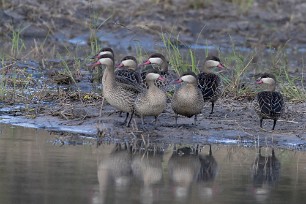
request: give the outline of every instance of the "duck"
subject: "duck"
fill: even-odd
[[[136,58],[133,56],[125,56],[125,57],[121,59],[120,64],[116,66],[115,75],[117,79],[121,79],[122,78],[132,81],[133,83],[137,83],[140,84],[141,82],[141,77],[139,72],[137,71],[138,65]]]
[[[141,77],[139,72],[137,71],[136,71],[138,64],[136,58],[133,56],[126,56],[121,59],[120,64],[117,65],[115,71],[115,80],[120,83],[120,82],[124,81],[123,83],[129,82],[134,83],[140,84],[141,82]],[[97,55],[99,55],[95,58],[99,59],[103,54],[103,53],[112,55],[113,56],[114,56],[113,52],[111,48],[105,48],[101,50],[100,51]],[[122,114],[122,111],[119,111],[119,115],[121,118]],[[102,71],[100,75],[101,77],[102,75]]]
[[[211,69],[216,67],[219,68],[225,68],[225,66],[221,63],[219,58],[215,56],[208,56],[205,61],[202,72],[198,74],[198,86],[202,92],[202,96],[205,102],[209,101],[210,103],[211,101],[212,106],[210,114],[214,113],[214,105],[215,103],[222,93],[222,82],[220,78],[217,74],[213,73]]]
[[[133,56],[128,56],[130,55],[123,57],[120,62],[121,63],[117,65],[115,71],[115,78],[118,82],[119,81],[123,78],[125,80],[131,81],[133,83],[141,84],[142,80],[141,79],[140,73],[137,71],[138,65],[136,58]],[[122,116],[122,112],[120,110],[119,114],[120,118]]]
[[[172,98],[171,106],[175,114],[175,123],[177,127],[177,121],[178,115],[182,115],[190,118],[190,117],[194,116],[194,125],[196,125],[197,119],[197,115],[200,114],[204,106],[204,100],[200,89],[198,88],[197,83],[197,76],[192,72],[186,72],[175,82],[179,83],[183,83],[182,84],[178,89],[176,89]]]
[[[168,62],[163,54],[159,53],[154,53],[149,56],[149,58],[143,63],[139,65],[144,67],[143,68],[141,71],[141,76],[143,83],[144,84],[145,84],[145,80],[147,73],[157,73],[166,78],[167,79],[169,74],[168,71]],[[161,88],[165,88],[167,83],[166,82],[168,81],[156,81],[156,85]]]
[[[138,95],[135,101],[135,110],[138,115],[140,115],[141,119],[142,125],[144,125],[144,116],[154,116],[155,118],[155,126],[157,122],[157,117],[166,109],[167,97],[165,92],[156,86],[155,81],[158,80],[162,81],[166,79],[159,74],[155,73],[148,73],[146,76],[146,82],[148,85],[148,89],[144,89],[144,91]]]
[[[285,106],[284,100],[282,94],[279,92],[275,91],[276,87],[276,80],[274,75],[268,73],[264,73],[256,80],[256,84],[266,84],[267,86],[266,90],[262,91],[258,93],[257,94],[253,102],[253,106],[260,120],[260,126],[262,129],[262,125],[263,119],[272,119],[273,121],[273,125],[272,130],[274,130],[276,125],[277,120],[282,116],[284,112]]]
[[[127,113],[124,122],[128,128],[129,126],[134,114],[134,103],[137,96],[142,90],[138,83],[133,83],[129,80],[122,78],[120,80],[116,80],[114,70],[115,70],[114,65],[114,59],[112,55],[108,54],[103,54],[97,62],[92,64],[92,67],[95,67],[99,65],[105,65],[106,68],[103,74],[102,84],[103,86],[103,95],[107,102],[112,106],[120,111]],[[129,114],[131,114],[129,119],[128,121]]]

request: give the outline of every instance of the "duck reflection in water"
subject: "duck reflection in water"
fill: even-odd
[[[211,145],[209,145],[209,155],[203,155],[198,153],[198,146],[195,150],[189,147],[185,147],[174,150],[168,164],[169,173],[169,177],[173,184],[175,193],[175,197],[179,199],[182,198],[187,198],[188,195],[190,195],[189,191],[191,186],[193,183],[197,184],[199,192],[202,196],[207,198],[212,196],[212,187],[208,187],[208,185],[202,185],[213,181],[216,175],[217,169],[217,163],[212,154]]]
[[[132,163],[131,165],[134,178],[139,181],[143,187],[140,188],[141,203],[149,204],[154,202],[154,198],[158,199],[159,193],[159,187],[155,185],[161,182],[163,174],[162,164],[162,160],[163,152],[155,148],[150,148],[150,147],[146,149],[155,149],[155,151],[142,150],[141,148],[137,148],[133,155]]]
[[[98,177],[101,200],[105,201],[107,195],[108,189],[112,185],[114,188],[114,192],[122,193],[128,188],[131,182],[132,172],[131,166],[132,158],[131,150],[130,145],[126,144],[121,144],[117,143],[114,147],[110,154],[105,157],[101,159],[98,165]]]
[[[272,149],[272,155],[270,156],[262,156],[261,151],[261,146],[259,149],[258,155],[253,164],[252,169],[253,186],[252,191],[254,195],[258,201],[263,201],[267,199],[272,189],[276,186],[279,179],[280,173],[280,169],[281,165],[279,161],[276,157],[275,154],[274,149]]]

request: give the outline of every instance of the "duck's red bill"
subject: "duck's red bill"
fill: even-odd
[[[225,68],[225,66],[223,64],[219,63],[217,67],[220,68]]]
[[[178,79],[173,82],[176,84],[178,84],[183,82],[183,80],[182,79]]]
[[[101,61],[99,61],[89,64],[87,64],[87,67],[94,68],[102,63],[99,62]]]
[[[148,60],[144,62],[143,61],[142,65],[148,65],[152,63]]]
[[[98,54],[95,55],[90,58],[93,59],[98,60],[100,56],[99,52]]]
[[[116,68],[120,68],[124,67],[123,63],[119,63],[121,64],[116,65]]]
[[[165,77],[161,76],[160,77],[159,75],[158,80],[163,81],[167,80],[166,79]]]

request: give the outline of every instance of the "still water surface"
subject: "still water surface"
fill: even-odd
[[[212,145],[210,153],[209,145],[202,146],[197,154],[189,148],[180,146],[173,152],[173,145],[163,152],[148,153],[132,150],[123,145],[105,144],[98,147],[94,145],[65,145],[61,146],[53,143],[55,136],[44,131],[0,125],[0,203],[29,203],[33,204],[50,203],[77,203],[142,203],[146,204],[157,203],[262,203],[306,203],[306,152],[298,152],[276,149],[273,157],[271,148],[262,148],[260,157],[258,149],[233,146]]]

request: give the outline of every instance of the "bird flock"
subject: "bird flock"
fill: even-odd
[[[185,72],[177,80],[170,80],[170,74],[168,70],[168,62],[164,56],[158,52],[151,55],[142,63],[138,65],[136,58],[132,56],[127,56],[120,60],[120,64],[115,67],[114,53],[111,48],[102,48],[92,59],[96,60],[89,66],[93,68],[98,67],[101,69],[105,67],[102,79],[103,93],[104,99],[113,107],[121,112],[125,112],[126,116],[123,124],[129,127],[134,114],[140,115],[142,125],[144,125],[144,116],[154,116],[156,126],[158,116],[166,109],[167,101],[167,88],[169,84],[177,84],[171,100],[171,106],[175,116],[175,123],[177,127],[178,114],[189,118],[194,116],[194,125],[197,125],[197,115],[201,113],[205,102],[211,102],[211,115],[214,111],[214,105],[222,93],[222,81],[218,74],[213,72],[214,68],[224,69],[225,67],[221,62],[219,58],[215,56],[208,56],[205,61],[201,72],[197,75],[190,71]],[[281,93],[275,91],[276,85],[275,77],[271,74],[263,73],[256,81],[257,84],[265,84],[267,88],[257,94],[253,102],[253,106],[260,120],[260,127],[262,128],[263,119],[271,119],[274,121],[272,130],[274,130],[277,121],[284,111],[284,101]]]

